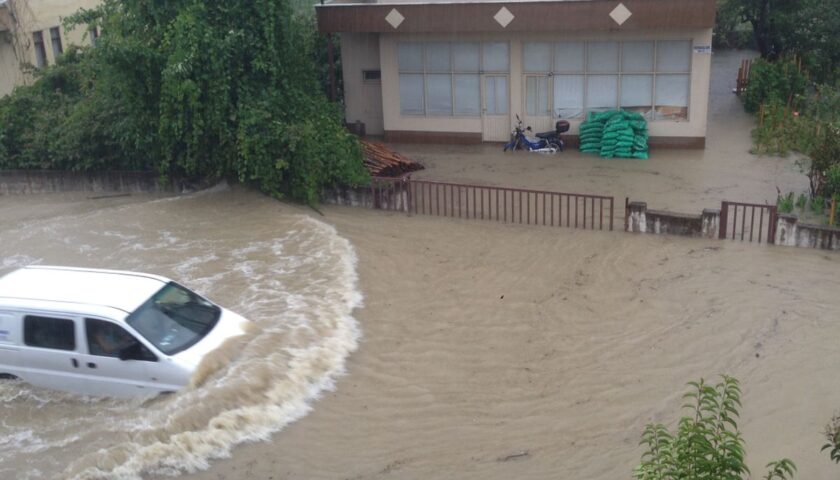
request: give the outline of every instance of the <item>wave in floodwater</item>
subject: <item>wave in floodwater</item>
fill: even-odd
[[[207,468],[212,460],[229,456],[233,447],[244,442],[266,440],[286,425],[306,415],[321,393],[333,388],[348,355],[357,348],[360,331],[352,313],[363,301],[357,286],[355,250],[332,227],[254,193],[239,191],[215,191],[198,195],[112,206],[91,199],[89,210],[16,223],[0,232],[0,274],[28,264],[54,264],[143,271],[171,277],[254,322],[246,335],[233,339],[203,360],[188,389],[174,394],[127,400],[82,397],[32,387],[20,382],[0,382],[0,478],[135,479],[144,474],[175,475]],[[12,198],[25,210],[26,201]]]

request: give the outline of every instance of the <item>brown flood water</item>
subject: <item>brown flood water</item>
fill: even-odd
[[[88,200],[54,196],[3,199],[4,230],[0,235],[3,271],[31,262],[143,270],[171,276],[256,321],[260,328],[228,356],[201,387],[172,396],[132,402],[82,399],[10,383],[0,387],[4,451],[0,466],[4,478],[123,478],[206,469],[184,478],[299,478],[303,479],[446,478],[583,478],[601,480],[628,478],[639,457],[638,439],[645,422],[676,420],[684,382],[725,372],[742,379],[745,405],[742,421],[751,466],[757,474],[768,460],[786,456],[798,462],[801,478],[829,478],[837,469],[820,451],[822,427],[836,409],[840,386],[831,380],[840,360],[836,254],[724,242],[469,222],[332,207],[314,222],[310,212],[275,202],[255,193],[236,189],[167,200],[143,198]],[[355,281],[354,250],[342,237],[355,247],[365,307],[355,311],[363,336],[356,354],[356,322],[349,314],[360,300]],[[332,379],[346,367],[347,372],[331,393]]]
[[[542,479],[549,478],[611,480],[629,477],[640,456],[639,436],[646,422],[676,420],[685,381],[727,373],[740,378],[744,392],[743,422],[750,466],[757,478],[768,461],[789,456],[799,467],[798,479],[836,478],[837,467],[820,451],[823,427],[840,404],[840,384],[832,381],[840,364],[837,254],[725,242],[493,224],[326,207],[322,216],[239,189],[221,189],[172,200],[139,196],[94,200],[78,195],[0,198],[0,273],[31,263],[134,269],[170,276],[253,320],[260,328],[225,352],[200,387],[167,397],[129,401],[82,399],[12,383],[0,384],[0,478],[134,478],[188,472],[183,478],[212,479]],[[457,149],[448,157],[430,153],[430,177],[631,196],[658,208],[698,211],[723,199],[757,201],[774,199],[776,181],[787,190],[805,185],[792,159],[756,158],[747,155],[750,119],[712,97],[712,111],[734,116],[729,128],[710,122],[710,149],[637,162],[565,157],[562,172],[554,159],[520,155],[527,164],[478,154],[461,166]]]
[[[152,272],[175,278],[256,323],[250,334],[226,345],[203,363],[194,380],[199,386],[171,395],[129,401],[85,398],[35,388],[16,382],[0,382],[0,478],[135,478],[144,473],[174,474],[208,467],[210,459],[227,455],[235,444],[263,439],[310,411],[310,402],[333,384],[333,378],[342,372],[345,359],[355,348],[359,332],[351,311],[360,304],[361,296],[356,287],[355,256],[352,247],[329,226],[260,195],[240,192],[209,191],[182,198],[125,197],[87,201],[82,195],[53,195],[33,197],[3,197],[0,209],[0,275],[20,266],[31,264],[67,265]]]
[[[428,169],[414,173],[414,178],[474,183],[566,192],[615,196],[619,203],[626,197],[636,201],[646,201],[651,208],[698,214],[704,208],[719,208],[722,200],[756,203],[776,203],[777,191],[803,193],[808,191],[808,182],[798,163],[800,156],[794,153],[787,157],[755,156],[749,153],[752,146],[750,134],[755,125],[754,118],[745,112],[738,98],[732,92],[741,59],[756,55],[748,51],[724,51],[713,54],[706,149],[701,150],[680,150],[654,149],[649,160],[603,159],[571,149],[557,155],[545,155],[521,151],[504,153],[500,144],[471,145],[467,146],[406,144],[392,145],[396,150],[424,164]]]

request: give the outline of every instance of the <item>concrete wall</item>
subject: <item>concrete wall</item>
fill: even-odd
[[[840,229],[821,225],[800,223],[797,215],[793,214],[779,214],[778,216],[775,240],[775,244],[779,245],[788,246],[834,250],[840,250]]]
[[[714,209],[704,209],[701,215],[696,215],[654,210],[648,210],[645,202],[630,202],[627,209],[627,231],[633,233],[666,234],[707,238],[718,238],[720,221],[720,210]]]
[[[482,130],[481,117],[432,117],[404,116],[400,114],[399,87],[397,56],[397,43],[403,41],[504,41],[510,43],[510,116],[512,125],[517,113],[537,131],[552,129],[553,119],[527,119],[524,115],[525,90],[522,62],[523,43],[530,41],[662,40],[691,39],[694,45],[711,45],[712,29],[678,30],[665,30],[633,32],[596,32],[589,34],[564,34],[560,32],[549,34],[500,33],[484,34],[379,34],[379,52],[382,77],[382,99],[384,130],[399,132],[438,132],[472,134],[480,134]],[[654,120],[649,122],[649,129],[652,137],[686,138],[700,140],[706,137],[711,63],[711,54],[692,52],[689,112],[687,121]],[[570,135],[578,135],[581,119],[571,121]],[[357,94],[353,91],[346,90],[346,99]],[[693,141],[692,145],[703,145],[698,141]],[[345,70],[345,83],[348,74]]]
[[[11,0],[12,6],[22,29],[10,32],[10,35],[16,35],[22,48],[21,54],[22,58],[17,58],[11,44],[0,39],[0,96],[10,93],[14,86],[25,83],[31,80],[24,75],[19,67],[21,62],[29,63],[35,65],[36,61],[32,33],[42,30],[45,44],[47,63],[52,66],[56,61],[52,48],[49,28],[60,27],[63,48],[65,52],[70,45],[89,45],[91,41],[85,27],[80,26],[71,31],[66,31],[61,24],[64,18],[76,12],[81,8],[91,9],[99,5],[100,0]]]
[[[0,197],[7,195],[23,195],[68,192],[115,192],[136,193],[159,192],[182,192],[192,190],[191,186],[182,181],[176,180],[168,184],[161,184],[159,175],[153,172],[103,172],[99,173],[48,171],[7,170],[0,172]]]
[[[379,41],[379,34],[373,33],[340,33],[341,43],[341,57],[346,109],[346,122],[352,124],[358,121],[365,124],[366,135],[382,135],[384,131],[382,104],[382,91],[381,82],[365,82],[363,76],[363,70],[380,70]]]

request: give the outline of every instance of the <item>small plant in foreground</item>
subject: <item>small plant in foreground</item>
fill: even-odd
[[[804,194],[800,194],[796,201],[796,207],[801,211],[799,212],[803,212],[807,204],[807,198],[805,194],[803,193]]]
[[[791,479],[796,469],[796,467],[794,463],[788,459],[782,459],[782,460],[771,462],[765,466],[770,469],[765,477],[762,477],[766,480],[784,480]]]
[[[777,202],[777,208],[780,213],[792,213],[794,206],[794,195],[792,191],[785,196],[779,195]]]
[[[825,198],[821,195],[817,195],[812,199],[811,204],[811,209],[814,214],[818,215],[822,215],[824,211],[825,202]]]
[[[741,404],[739,383],[735,378],[724,375],[719,383],[712,385],[702,380],[688,383],[690,390],[682,397],[687,402],[682,406],[690,413],[680,419],[675,433],[671,434],[663,424],[651,424],[646,426],[640,443],[646,446],[646,450],[634,472],[636,480],[697,480],[704,479],[727,480],[742,480],[750,474],[745,462],[745,443],[737,424]],[[788,458],[768,463],[766,480],[791,480],[797,467]]]
[[[836,463],[840,463],[840,414],[835,414],[832,418],[830,423],[826,426],[825,435],[828,442],[822,447],[821,451],[829,450],[831,460]]]

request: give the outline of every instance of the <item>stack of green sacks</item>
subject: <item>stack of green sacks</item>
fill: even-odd
[[[597,153],[604,158],[629,158],[648,159],[648,137],[647,124],[642,114],[621,110],[612,110],[605,112],[590,112],[586,121],[581,124],[580,131],[580,150],[585,153]]]

